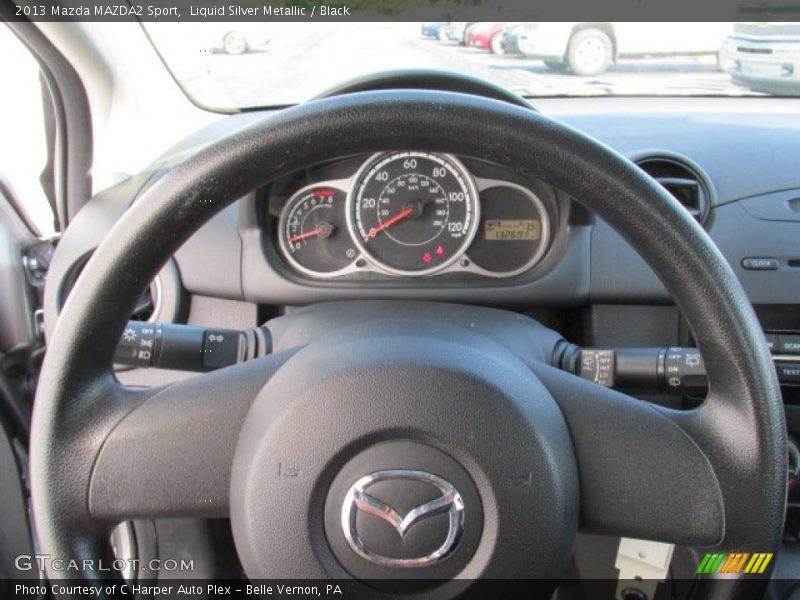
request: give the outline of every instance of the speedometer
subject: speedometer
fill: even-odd
[[[364,255],[386,271],[400,275],[423,275],[433,273],[445,268],[460,258],[475,235],[479,218],[478,194],[472,178],[460,162],[452,156],[425,152],[397,152],[375,155],[361,168],[349,199],[348,223],[355,241]]]

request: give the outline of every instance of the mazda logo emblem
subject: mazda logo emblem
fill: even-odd
[[[350,487],[344,499],[341,514],[341,523],[345,538],[354,552],[372,562],[386,566],[407,568],[428,566],[442,560],[454,550],[461,536],[464,518],[464,503],[461,495],[453,485],[437,475],[417,470],[394,469],[374,472],[363,477]],[[448,531],[441,544],[433,551],[423,556],[408,558],[398,558],[388,557],[371,550],[359,534],[357,527],[357,519],[359,511],[386,522],[393,528],[400,543],[409,531],[421,521],[446,513],[448,517]],[[376,498],[368,493],[369,488],[376,484],[388,480],[396,480],[429,484],[439,492],[439,496],[412,509],[404,515],[400,515],[390,504]]]

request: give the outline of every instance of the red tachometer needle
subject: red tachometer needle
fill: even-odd
[[[414,212],[415,208],[410,206],[381,224],[375,228],[371,228],[365,237],[364,241],[367,241],[377,236],[381,232],[387,229],[402,220],[410,216]]]
[[[301,234],[296,235],[288,239],[288,243],[293,243],[305,239],[318,236],[323,234],[326,230],[325,226],[320,226],[315,229]]]

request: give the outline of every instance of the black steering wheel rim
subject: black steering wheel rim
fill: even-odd
[[[534,107],[521,96],[499,85],[484,79],[446,70],[416,68],[418,69],[401,69],[379,72],[353,78],[337,85],[318,95],[315,99],[321,99],[361,92],[387,90],[432,90],[468,94],[497,100],[527,109],[535,111]]]
[[[135,393],[120,386],[112,374],[111,356],[137,297],[165,262],[195,230],[229,203],[268,181],[338,156],[387,150],[419,150],[452,152],[492,161],[544,180],[580,200],[622,234],[658,274],[692,325],[709,371],[711,386],[708,401],[699,409],[670,418],[689,437],[702,440],[702,449],[718,478],[725,515],[720,538],[712,543],[769,551],[780,542],[785,502],[785,429],[779,386],[757,319],[741,285],[709,237],[664,190],[619,154],[581,133],[534,112],[492,100],[444,92],[380,91],[346,95],[311,102],[266,118],[208,147],[178,166],[146,192],[110,232],[84,270],[61,314],[42,370],[32,426],[31,471],[34,516],[43,551],[52,556],[91,560],[104,555],[108,521],[93,514],[90,497],[94,461],[105,441],[123,417],[137,406]],[[66,576],[97,577],[97,573],[70,573]]]

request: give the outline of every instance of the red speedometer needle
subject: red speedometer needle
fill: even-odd
[[[375,238],[379,233],[387,229],[402,220],[410,216],[414,212],[415,208],[410,206],[381,224],[375,228],[371,228],[365,237],[365,241]]]
[[[293,243],[301,240],[318,236],[324,234],[327,228],[321,225],[315,229],[304,233],[295,235],[288,240],[289,243]]]

